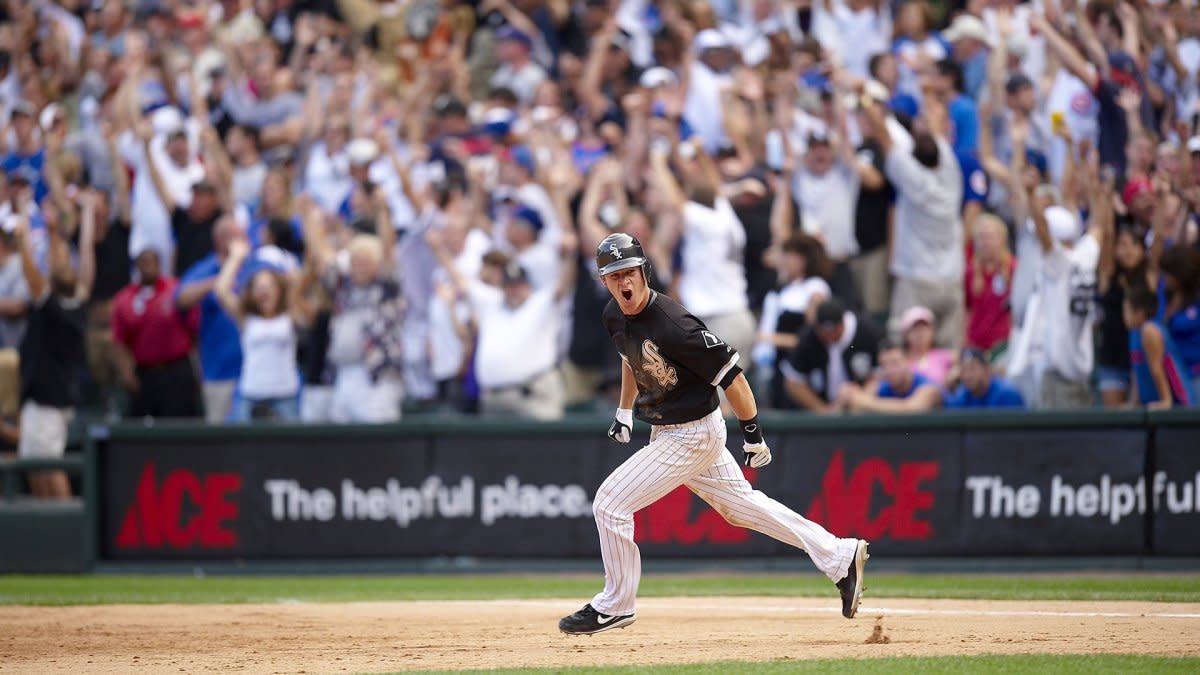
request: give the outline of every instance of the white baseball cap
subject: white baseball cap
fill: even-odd
[[[673,72],[667,68],[660,66],[656,66],[645,70],[639,79],[639,85],[644,88],[656,88],[662,86],[667,86],[676,84],[677,78]]]
[[[361,165],[368,164],[375,160],[379,153],[379,148],[376,142],[367,138],[356,138],[347,143],[346,148],[346,153],[350,163],[356,165]]]
[[[947,30],[942,32],[942,37],[951,44],[964,39],[973,39],[990,45],[992,41],[991,35],[981,20],[968,14],[962,14],[955,18]]]
[[[1053,205],[1046,208],[1044,212],[1050,234],[1054,240],[1065,243],[1072,243],[1077,240],[1080,234],[1080,221],[1076,215],[1062,206]]]
[[[709,29],[701,30],[695,38],[693,44],[693,52],[699,54],[706,50],[715,49],[727,48],[731,47],[731,43],[724,33],[716,29]]]

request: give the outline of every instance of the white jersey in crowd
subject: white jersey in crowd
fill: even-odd
[[[243,322],[240,339],[243,356],[243,364],[239,382],[239,390],[244,398],[255,400],[289,398],[296,395],[300,389],[296,362],[297,332],[291,317],[285,314],[270,318],[248,315]]]
[[[939,164],[932,170],[918,163],[909,150],[894,145],[885,159],[885,171],[897,192],[895,216],[895,250],[890,269],[895,276],[906,279],[961,284],[964,271],[963,234],[960,211],[963,186],[961,170],[953,152],[944,139],[938,138]]]
[[[470,290],[471,301],[478,326],[478,340],[476,350],[476,376],[482,389],[496,389],[526,384],[557,365],[560,310],[552,290],[532,292],[521,306],[512,309],[505,304],[501,290],[476,282]]]
[[[1044,104],[1041,121],[1046,129],[1052,129],[1051,116],[1056,113],[1061,113],[1077,145],[1082,139],[1089,139],[1093,145],[1097,142],[1099,130],[1098,123],[1099,105],[1086,84],[1064,69],[1060,69]],[[1064,167],[1066,154],[1066,144],[1059,138],[1053,137],[1047,159],[1048,169],[1055,183],[1060,182]]]
[[[157,251],[164,266],[170,261],[174,246],[174,237],[171,226],[171,218],[157,192],[145,162],[146,158],[142,141],[129,130],[120,137],[119,151],[127,164],[134,168],[135,174],[131,192],[131,226],[129,248],[131,256],[149,248]],[[206,170],[193,156],[185,167],[179,167],[166,154],[166,135],[159,134],[150,140],[150,157],[172,199],[179,208],[187,208],[191,202],[193,184],[204,179]],[[186,128],[191,148],[197,147],[194,120],[188,120]]]
[[[310,149],[304,169],[303,180],[305,190],[321,208],[329,212],[336,213],[353,188],[353,182],[349,175],[349,161],[344,148],[330,155],[324,142],[316,142]]]
[[[748,308],[747,285],[743,261],[743,252],[746,241],[745,230],[728,200],[718,196],[713,209],[692,201],[686,202],[683,213],[682,265],[679,287],[681,303],[697,317],[705,318],[739,311]]]
[[[1093,366],[1093,329],[1097,271],[1100,252],[1099,241],[1090,234],[1086,234],[1070,250],[1056,243],[1054,249],[1043,256],[1035,290],[1030,298],[1022,325],[1016,332],[1012,358],[1008,370],[1009,376],[1016,377],[1030,371],[1037,377],[1047,371],[1053,371],[1067,380],[1080,383],[1090,376]]]
[[[801,211],[801,221],[806,233],[822,236],[825,248],[830,258],[836,261],[843,261],[859,253],[855,229],[855,211],[860,185],[858,173],[838,160],[825,174],[819,176],[802,169],[797,171],[793,182],[794,192]]]

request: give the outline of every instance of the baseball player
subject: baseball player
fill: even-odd
[[[612,233],[601,242],[596,254],[600,277],[612,295],[602,319],[623,360],[620,406],[607,435],[624,444],[630,439],[634,416],[651,425],[651,442],[628,458],[598,488],[593,509],[599,533],[605,572],[605,588],[578,612],[559,620],[560,631],[570,634],[592,634],[629,625],[635,621],[635,600],[641,573],[640,554],[634,540],[634,514],[683,484],[707,502],[732,524],[749,528],[806,551],[817,567],[836,583],[841,595],[843,616],[853,619],[862,597],[867,541],[837,537],[749,485],[726,446],[726,426],[719,409],[717,387],[722,387],[741,425],[745,464],[755,468],[765,467],[772,459],[757,419],[755,398],[738,364],[739,354],[678,303],[650,289],[646,282],[648,261],[638,240],[625,233]]]

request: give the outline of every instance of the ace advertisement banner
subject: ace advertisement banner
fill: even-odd
[[[111,438],[99,442],[101,558],[111,560],[178,560],[464,556],[495,557],[595,558],[600,552],[590,504],[602,479],[646,441],[644,434],[626,446],[610,442],[599,431],[598,438],[545,434],[449,437],[436,434],[338,439],[214,436],[198,439]],[[1196,524],[1195,490],[1200,490],[1200,462],[1182,449],[1190,440],[1160,446],[1156,457],[1163,479],[1143,480],[1147,460],[1144,433],[1132,430],[971,432],[932,430],[898,433],[881,431],[780,433],[767,436],[776,458],[767,468],[742,470],[755,488],[837,534],[870,539],[873,552],[888,555],[1104,554],[1145,552],[1148,545],[1163,553],[1197,553]],[[801,556],[803,552],[732,524],[683,486],[635,515],[635,536],[646,556],[662,558]],[[1156,509],[1152,535],[1146,536],[1151,507]]]

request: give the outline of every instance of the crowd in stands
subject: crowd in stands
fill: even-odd
[[[57,430],[79,409],[115,417],[202,417],[210,421],[383,422],[428,409],[553,420],[571,409],[610,409],[619,383],[619,359],[599,321],[608,293],[596,278],[594,247],[611,231],[633,233],[649,251],[653,287],[672,295],[743,355],[765,407],[817,411],[917,412],[939,408],[1193,406],[1200,391],[1200,11],[1194,0],[972,0],[939,4],[921,0],[405,0],[3,0],[0,4],[0,384],[1,436],[35,455],[60,444]]]

